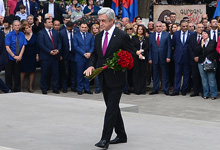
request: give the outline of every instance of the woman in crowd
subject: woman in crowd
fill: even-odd
[[[134,56],[134,60],[133,75],[133,79],[134,93],[139,95],[140,94],[146,94],[146,77],[147,65],[149,46],[149,39],[145,36],[146,34],[146,29],[144,25],[138,25],[137,31],[135,36],[132,37],[132,42],[137,51],[141,50],[142,52],[143,53],[138,56]]]
[[[131,39],[132,39],[132,38],[134,31],[132,24],[127,24],[125,27],[124,31],[129,35]]]
[[[30,25],[25,23],[26,24],[22,24],[22,26],[21,30],[24,32],[26,40],[27,40],[27,45],[26,45],[24,53],[22,58],[21,67],[21,91],[23,91],[23,84],[24,78],[26,73],[29,73],[29,77],[30,81],[29,82],[29,86],[28,91],[32,93],[33,93],[33,88],[34,74],[36,67],[36,61],[39,61],[38,50],[37,46],[38,44],[37,37],[36,35],[32,33],[32,30]]]
[[[132,25],[133,27],[133,33],[132,34],[133,36],[136,35],[138,25],[135,21]]]
[[[209,32],[208,30],[204,30],[203,32],[202,30],[202,39],[201,44],[196,50],[198,54],[198,57],[195,58],[198,63],[198,66],[202,81],[203,91],[203,97],[204,99],[208,99],[209,95],[209,91],[211,95],[211,99],[214,100],[217,98],[218,93],[216,79],[216,72],[214,71],[205,71],[204,66],[206,64],[214,64],[216,69],[216,61],[217,55],[216,48],[216,43],[215,41],[210,39],[209,36]],[[220,48],[218,47],[217,47],[218,50]]]
[[[75,11],[76,11],[76,5],[78,2],[78,0],[73,0],[72,3],[72,7],[71,5],[68,9],[68,15],[71,16],[72,12]]]
[[[94,1],[92,0],[88,0],[87,2],[87,6],[85,7],[83,11],[84,15],[97,15],[97,14],[100,9],[100,7],[99,7],[95,5],[94,6]]]
[[[171,27],[170,31],[171,39],[172,39],[174,32],[178,30],[178,24],[172,24]]]
[[[100,26],[97,24],[93,24],[91,28],[91,33],[92,33],[94,37],[100,32]],[[97,76],[95,79],[96,85],[96,89],[95,93],[97,94],[101,92],[101,89],[100,84]]]
[[[6,18],[3,22],[4,26],[4,33],[5,37],[9,32],[13,31],[12,30],[11,26],[8,20]]]

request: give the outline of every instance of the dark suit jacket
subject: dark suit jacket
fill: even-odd
[[[149,47],[149,58],[147,59],[152,60],[153,64],[164,63],[166,63],[166,59],[169,58],[171,58],[171,52],[172,46],[170,34],[167,32],[162,31],[160,42],[158,47],[157,45],[156,38],[156,32],[155,32],[152,34],[150,34],[149,39],[150,42]],[[158,63],[158,58],[161,61],[159,62]]]
[[[196,52],[197,47],[201,46],[201,40],[202,40],[201,38],[199,45],[197,42],[198,38],[197,40],[197,32],[194,32],[190,38],[189,41],[189,46],[190,60],[190,64],[193,65],[197,65],[197,62],[194,61],[194,58],[197,57],[198,57],[197,50]]]
[[[62,44],[62,51],[61,56],[62,56],[64,60],[70,60],[75,61],[75,51],[73,48],[71,52],[72,54],[71,56],[70,53],[69,49],[70,49],[69,41],[67,33],[67,31],[68,30],[64,29],[60,31],[60,37]],[[77,34],[75,33],[80,31],[79,30],[78,28],[74,28],[73,34]],[[73,38],[72,45],[74,40]]]
[[[30,14],[33,14],[31,15],[36,16],[37,13],[35,8],[35,4],[31,1],[29,0],[30,8]],[[17,2],[16,8],[15,8],[14,13],[15,15],[17,11],[20,11],[19,7],[22,3],[24,6],[23,1],[24,0]]]
[[[216,43],[215,41],[210,39],[208,44],[207,46],[203,48],[201,45],[197,47],[196,51],[197,51],[199,58],[199,59],[198,63],[202,63],[204,62],[206,57],[211,61],[213,61],[217,59]]]
[[[60,20],[61,18],[60,9],[59,8],[59,4],[58,4],[54,2],[54,20],[57,20],[62,21]],[[48,14],[48,5],[50,4],[46,3],[45,2],[43,9],[43,17],[47,12]]]
[[[188,31],[188,33],[187,38],[184,45],[182,44],[181,37],[181,30],[179,31],[174,32],[173,38],[172,40],[172,44],[175,50],[174,51],[174,60],[176,63],[180,63],[189,64],[190,62],[189,46],[189,42],[190,36],[194,33],[190,31]]]
[[[88,59],[83,55],[88,52],[91,53],[93,52],[94,48],[94,36],[90,33],[86,32],[86,42],[84,42],[84,40],[81,34],[81,32],[77,32],[74,36],[74,40],[73,44],[74,42],[75,57],[75,61],[77,62],[84,61],[84,62],[88,60]]]
[[[106,58],[112,59],[113,55],[113,53],[117,52],[120,49],[127,50],[132,53],[134,54],[136,52],[134,47],[133,46],[130,38],[128,34],[127,34],[123,31],[117,28],[115,28],[115,29],[108,45],[105,55],[103,57],[102,46],[102,41],[103,31],[96,35],[95,40],[95,47],[90,59],[89,65],[95,67],[97,63],[98,67],[102,67],[107,61],[106,62]],[[116,72],[115,73],[113,69],[106,69],[106,70],[102,72],[99,76],[99,78],[101,86],[103,86],[103,81],[107,87],[112,88],[112,87],[115,88],[119,87],[120,88],[125,86],[126,82],[126,76],[125,72],[120,71]]]
[[[60,37],[57,31],[53,29],[52,28],[52,33],[55,46],[56,47],[54,48],[59,50],[59,54],[54,56],[52,55],[50,55],[51,50],[53,50],[53,46],[52,41],[45,28],[43,29],[42,30],[38,32],[38,42],[40,50],[40,55],[39,53],[40,60],[48,60],[59,59],[60,57],[60,53],[62,53],[61,50],[61,44]]]
[[[142,48],[144,51],[142,55],[146,57],[145,58],[146,60],[148,56],[149,46],[149,41],[147,37],[146,36],[143,40],[143,43]],[[140,50],[140,42],[139,37],[135,35],[135,36],[132,37],[132,41],[133,45],[135,48],[135,50]],[[139,59],[137,55],[134,56]]]
[[[5,46],[5,36],[3,31],[0,31],[0,66],[5,65],[8,61],[8,57],[7,54],[8,56]],[[1,73],[1,69],[0,71]]]

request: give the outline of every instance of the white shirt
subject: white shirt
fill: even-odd
[[[218,39],[218,29],[214,30],[213,30],[211,28],[210,33],[210,38],[213,40],[214,31],[215,31],[215,33],[216,39],[214,39],[217,43]]]
[[[0,0],[0,15],[4,17],[5,17],[5,9],[3,0]]]
[[[84,34],[86,38],[86,33],[87,32],[83,33],[80,31],[81,34],[84,41]]]
[[[70,32],[67,30],[66,29],[67,33],[69,42],[69,51],[71,51],[71,44],[72,46],[71,37],[71,33],[72,35],[72,39],[73,37],[73,29],[72,32]]]
[[[108,40],[107,45],[108,45],[114,31],[116,26],[114,25],[109,29],[111,30],[107,31],[104,30],[102,38],[102,48],[103,46],[106,32],[108,32]]]
[[[50,31],[49,33],[49,29],[45,28],[50,38],[51,39],[50,32],[51,34],[52,35],[52,29],[50,29],[51,33]]]
[[[188,29],[185,33],[185,36],[184,43],[186,43],[186,41],[188,34]],[[184,36],[183,32],[184,33],[181,29],[181,40],[183,44],[183,34]]]
[[[50,3],[49,1],[48,6],[48,14],[49,12],[52,16],[53,19],[54,17],[54,3]]]
[[[155,32],[156,34],[156,40],[157,42],[158,34],[159,34],[159,41],[161,39],[162,31],[159,33],[159,32]]]
[[[28,12],[30,16],[30,5],[29,0],[27,0],[28,9]],[[26,8],[27,7],[26,4],[26,0],[23,0],[23,4]],[[27,9],[27,8],[25,9],[26,11]],[[27,15],[27,12],[26,13]]]
[[[197,42],[199,37],[201,42],[202,36],[202,35],[197,33]]]

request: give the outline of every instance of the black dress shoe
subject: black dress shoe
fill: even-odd
[[[74,88],[75,89],[71,89],[72,92],[76,92],[78,91]]]
[[[174,92],[169,95],[171,96],[175,96],[180,94],[176,92],[175,92]]]
[[[169,90],[168,92],[164,92],[165,95],[170,95]]]
[[[130,95],[130,92],[126,91],[122,92],[127,95]]]
[[[189,96],[192,97],[199,96],[199,93],[193,93]]]
[[[47,91],[42,91],[42,94],[47,94]]]
[[[127,143],[127,139],[125,138],[121,138],[117,137],[109,142],[111,143],[109,144],[114,144],[123,143]]]
[[[154,91],[150,93],[148,94],[151,95],[157,94],[159,93]]]
[[[63,93],[67,93],[67,90],[62,90]]]
[[[82,95],[82,91],[78,91],[78,95]]]
[[[96,90],[95,93],[98,94],[102,91],[99,90]]]
[[[107,149],[108,149],[109,145],[109,144],[110,143],[105,140],[100,140],[99,142],[95,144],[95,146],[100,148]]]
[[[93,92],[89,90],[90,91],[84,91],[84,93],[91,94],[93,94]]]
[[[182,95],[185,96],[186,96],[186,92],[184,91],[182,91]]]
[[[59,94],[61,93],[57,90],[53,90],[53,93],[58,94]]]

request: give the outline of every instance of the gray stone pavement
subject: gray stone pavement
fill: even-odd
[[[58,95],[50,93],[46,95],[39,94],[36,90],[34,94],[19,92],[21,93],[0,94],[0,150],[88,150],[100,150],[93,146],[100,138],[103,123],[103,119],[105,108],[104,103],[100,101],[102,98],[101,94],[95,95],[85,95],[79,96],[75,93],[70,92],[66,94],[60,94]],[[141,106],[138,113],[124,111],[122,112],[128,137],[128,144],[110,145],[109,150],[220,150],[220,145],[219,141],[220,133],[220,123],[218,117],[219,100],[214,101],[208,100],[204,101],[201,97],[193,98],[185,97],[181,96],[175,97],[164,96],[162,93],[155,96],[146,95],[142,96],[130,95],[132,96],[122,95],[122,103],[135,103]],[[130,104],[121,104],[122,109],[132,107],[136,107]],[[202,115],[199,117],[199,113]]]

